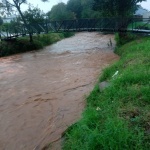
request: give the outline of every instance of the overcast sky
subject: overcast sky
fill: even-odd
[[[49,2],[41,2],[41,0],[28,0],[28,3],[34,4],[32,5],[36,7],[37,5],[38,7],[39,8],[45,12],[46,12],[50,11],[52,7],[60,2],[68,3],[66,2],[69,0],[49,0]],[[29,7],[26,5],[22,5],[22,9],[25,10]]]
[[[68,3],[66,2],[69,0],[49,0],[49,2],[44,2],[46,3],[41,2],[41,0],[28,0],[29,3],[33,4],[33,6],[38,6],[39,8],[45,12],[48,12],[52,7],[53,6],[60,2]],[[142,7],[149,10],[150,12],[150,0],[147,0],[147,2],[143,2],[141,3]],[[23,10],[26,10],[27,8],[28,7],[24,5],[22,6]]]

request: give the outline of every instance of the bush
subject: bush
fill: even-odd
[[[47,46],[60,40],[64,38],[65,38],[69,37],[73,35],[73,33],[67,33],[63,32],[65,33],[55,33],[43,34],[35,36],[33,36],[33,42],[31,43],[29,42],[29,38],[27,37],[22,37],[15,40],[15,39],[11,41],[4,41],[0,42],[0,57],[5,56],[11,55],[13,54],[25,52],[29,51],[42,49],[45,46]]]
[[[63,32],[64,37],[66,38],[70,37],[74,35],[74,33],[70,32]]]
[[[138,36],[133,34],[128,33],[123,36],[124,37],[119,37],[119,35],[120,34],[116,33],[115,38],[117,47],[120,46],[121,46],[136,39],[140,36]]]
[[[22,39],[19,39],[15,41],[2,41],[0,44],[0,57],[5,56],[11,55],[13,54],[25,52],[29,51],[36,50],[43,48],[43,46],[41,42],[36,40],[35,39],[33,43],[30,43],[28,39],[24,38],[26,39],[20,38]]]

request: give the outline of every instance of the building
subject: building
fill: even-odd
[[[150,12],[147,12],[143,14],[143,20],[145,18],[149,18],[150,20]]]
[[[150,21],[149,19],[150,17],[150,11],[149,11],[145,9],[140,6],[136,12],[135,12],[134,16],[135,18],[139,18],[139,21]]]
[[[149,11],[145,9],[144,9],[141,5],[135,13],[134,16],[137,17],[142,17],[143,19],[143,14],[147,13]]]

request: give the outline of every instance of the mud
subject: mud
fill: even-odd
[[[80,118],[85,105],[85,98],[92,89],[102,69],[106,67],[109,63],[110,64],[119,58],[113,52],[112,48],[109,43],[111,37],[114,47],[113,35],[102,35],[98,33],[91,33],[85,32],[76,34],[75,36],[61,41],[40,51],[26,53],[3,58],[0,58],[0,150],[40,150],[46,143],[52,143],[51,148],[53,150],[61,150],[61,135],[67,128],[69,126]]]

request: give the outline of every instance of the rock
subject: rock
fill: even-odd
[[[106,88],[110,86],[110,83],[106,81],[102,81],[104,82],[99,83],[99,88],[100,92],[101,92],[106,89]]]

